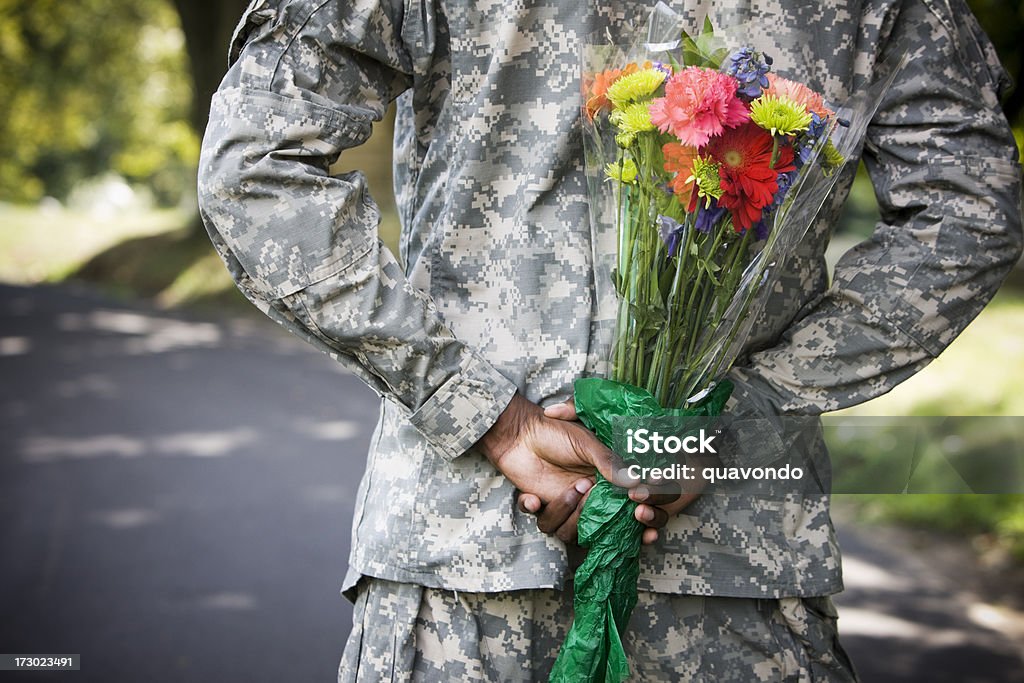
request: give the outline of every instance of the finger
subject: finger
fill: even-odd
[[[646,483],[635,487],[629,491],[629,496],[633,501],[653,506],[669,505],[679,500],[683,493],[681,489],[677,484],[671,483],[654,484]]]
[[[546,417],[567,421],[575,421],[578,419],[575,407],[574,400],[570,398],[569,400],[563,403],[556,404],[549,406],[544,409],[544,413]]]
[[[667,523],[669,516],[668,512],[662,508],[649,505],[638,505],[634,511],[635,518],[649,528],[658,529],[664,527]]]
[[[658,529],[648,528],[643,530],[642,537],[641,536],[643,545],[650,545],[654,543],[658,540],[659,534]]]
[[[592,488],[582,496],[580,503],[567,520],[555,531],[555,536],[567,544],[575,544],[578,540],[578,523],[581,512],[592,490]]]
[[[590,431],[579,425],[566,425],[573,428],[567,430],[571,445],[578,458],[593,465],[606,479],[618,486],[625,488],[635,487],[639,482],[628,475],[628,468],[621,458],[605,445]]]
[[[573,514],[582,500],[583,495],[587,493],[593,485],[589,478],[583,478],[578,480],[546,505],[538,517],[538,527],[544,534],[553,534],[566,523]]]
[[[537,514],[543,506],[542,502],[539,497],[533,494],[525,493],[521,493],[518,498],[518,502],[519,508],[522,512],[532,514]]]

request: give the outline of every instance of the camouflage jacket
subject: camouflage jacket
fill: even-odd
[[[359,375],[382,397],[381,414],[358,497],[348,587],[360,574],[469,592],[559,586],[567,574],[566,549],[516,509],[514,487],[472,448],[518,390],[542,406],[568,398],[574,378],[601,371],[608,322],[598,313],[580,131],[580,41],[597,31],[614,30],[648,3],[472,0],[253,0],[231,46],[231,67],[214,99],[200,164],[200,203],[209,234],[242,291],[267,314]],[[1013,137],[997,103],[1006,79],[992,48],[962,0],[747,1],[674,3],[696,23],[707,13],[721,26],[756,19],[758,44],[775,57],[776,66],[840,102],[868,82],[885,55],[906,49],[912,55],[869,127],[863,153],[883,215],[872,237],[843,256],[829,284],[823,253],[853,175],[845,176],[785,272],[732,377],[738,385],[730,409],[739,415],[816,414],[877,397],[921,368],[949,344],[987,302],[1020,252],[1019,174]],[[841,590],[840,566],[825,495],[807,495],[775,501],[708,495],[671,522],[662,542],[644,551],[640,583],[647,590],[742,596],[820,595]],[[347,149],[362,144],[391,101],[396,101],[395,186],[403,232],[397,258],[376,237],[379,214],[359,172],[330,176],[328,167]],[[772,40],[804,30],[800,48],[806,70]],[[766,462],[779,454],[781,444],[767,439],[761,452],[733,457]]]

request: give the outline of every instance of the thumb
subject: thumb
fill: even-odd
[[[544,415],[549,418],[567,421],[575,421],[578,419],[575,407],[574,400],[571,398],[566,402],[549,406],[544,409]]]
[[[640,480],[628,476],[627,471],[628,466],[618,455],[604,444],[590,431],[579,425],[571,425],[576,428],[573,440],[573,445],[581,459],[591,463],[607,481],[624,488],[632,488],[639,484]]]

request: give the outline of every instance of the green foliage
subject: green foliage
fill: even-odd
[[[951,534],[982,537],[988,542],[984,545],[997,545],[1003,547],[1018,561],[1024,562],[1024,496],[1017,494],[983,495],[964,494],[920,494],[916,495],[842,495],[835,498],[854,504],[862,518],[893,521],[912,526],[942,531]]]
[[[174,10],[163,0],[75,0],[0,0],[0,91],[6,95],[0,99],[0,201],[31,201],[47,195],[64,199],[77,182],[113,169],[134,182],[146,181],[163,203],[176,203],[192,184],[191,171],[198,153],[197,137],[187,123],[191,92],[185,72],[183,41]]]
[[[728,55],[728,51],[722,39],[715,36],[713,27],[709,17],[705,17],[701,33],[694,37],[683,31],[682,36],[682,57],[684,66],[696,66],[714,69],[718,69],[722,62]]]

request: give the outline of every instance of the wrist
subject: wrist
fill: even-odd
[[[543,414],[543,410],[517,392],[503,412],[499,416],[497,420],[480,439],[477,444],[478,448],[490,462],[497,464],[506,452],[525,437],[531,423]]]

